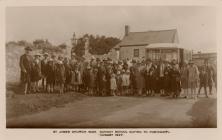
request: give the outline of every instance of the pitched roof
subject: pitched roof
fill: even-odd
[[[124,36],[123,40],[120,42],[119,46],[123,46],[140,45],[144,45],[156,43],[177,43],[176,41],[177,33],[177,29],[172,29],[170,30],[162,30],[156,31],[138,32],[131,32],[127,35],[129,36]]]

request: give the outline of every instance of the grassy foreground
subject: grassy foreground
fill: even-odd
[[[7,118],[18,117],[24,115],[26,115],[39,112],[42,111],[47,110],[53,107],[62,107],[66,104],[71,102],[78,101],[86,97],[85,95],[78,93],[66,93],[62,95],[58,94],[51,94],[41,93],[24,95],[22,94],[21,87],[18,85],[13,85],[9,84],[7,85],[6,102],[6,116]]]

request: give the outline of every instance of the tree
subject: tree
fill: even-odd
[[[100,55],[108,53],[110,50],[111,49],[120,42],[120,39],[114,37],[110,37],[95,35],[97,36],[86,34],[84,35],[80,38],[79,37],[78,42],[76,46],[72,46],[74,47],[73,50],[77,55],[82,56],[84,53],[84,48],[85,42],[84,38],[87,37],[89,38],[89,51],[91,54],[95,54]]]

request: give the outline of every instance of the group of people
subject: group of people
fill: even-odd
[[[52,93],[58,92],[61,94],[67,92],[72,92],[74,91],[83,93],[92,96],[154,96],[158,93],[162,96],[172,96],[174,99],[180,96],[182,90],[186,98],[196,98],[199,94],[202,87],[204,88],[205,96],[208,97],[207,89],[209,86],[209,93],[212,94],[212,87],[214,81],[216,84],[215,75],[215,71],[209,64],[207,60],[202,67],[198,67],[191,61],[188,63],[184,62],[180,67],[176,60],[169,62],[160,60],[154,62],[148,59],[142,61],[130,60],[124,60],[114,61],[110,59],[95,59],[93,56],[90,61],[78,60],[74,57],[70,58],[60,56],[56,57],[53,53],[51,57],[47,52],[42,55],[38,53],[33,56],[30,55],[31,47],[25,47],[25,54],[21,56],[20,60],[21,74],[21,79],[25,86],[24,91],[25,94],[41,92]],[[196,91],[199,84],[198,94]]]

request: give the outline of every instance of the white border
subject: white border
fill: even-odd
[[[81,138],[94,139],[104,138],[109,139],[151,139],[149,140],[158,139],[176,139],[185,140],[189,139],[204,140],[212,139],[213,140],[222,139],[221,128],[221,91],[221,72],[220,74],[221,66],[221,54],[222,48],[220,47],[222,43],[222,26],[222,19],[221,15],[222,11],[222,0],[134,0],[114,0],[110,1],[100,0],[77,0],[73,1],[69,0],[6,0],[0,0],[0,54],[0,60],[2,67],[0,70],[0,74],[1,78],[0,83],[0,92],[1,90],[0,99],[0,139],[5,140],[15,139],[18,140],[30,139],[34,140],[45,139],[77,139]],[[6,75],[5,71],[6,67],[5,60],[5,8],[9,6],[15,7],[20,6],[100,6],[109,6],[113,5],[118,6],[118,5],[127,6],[143,5],[144,6],[178,6],[213,6],[218,9],[217,28],[217,39],[218,61],[218,107],[217,105],[218,113],[218,128],[209,129],[207,128],[189,128],[167,129],[172,133],[168,134],[146,134],[126,135],[122,137],[102,137],[95,135],[88,134],[86,135],[77,134],[79,135],[69,134],[53,134],[51,129],[5,129],[6,124],[5,95],[5,82],[6,80],[5,75]],[[160,130],[167,130],[165,129],[157,129]]]

